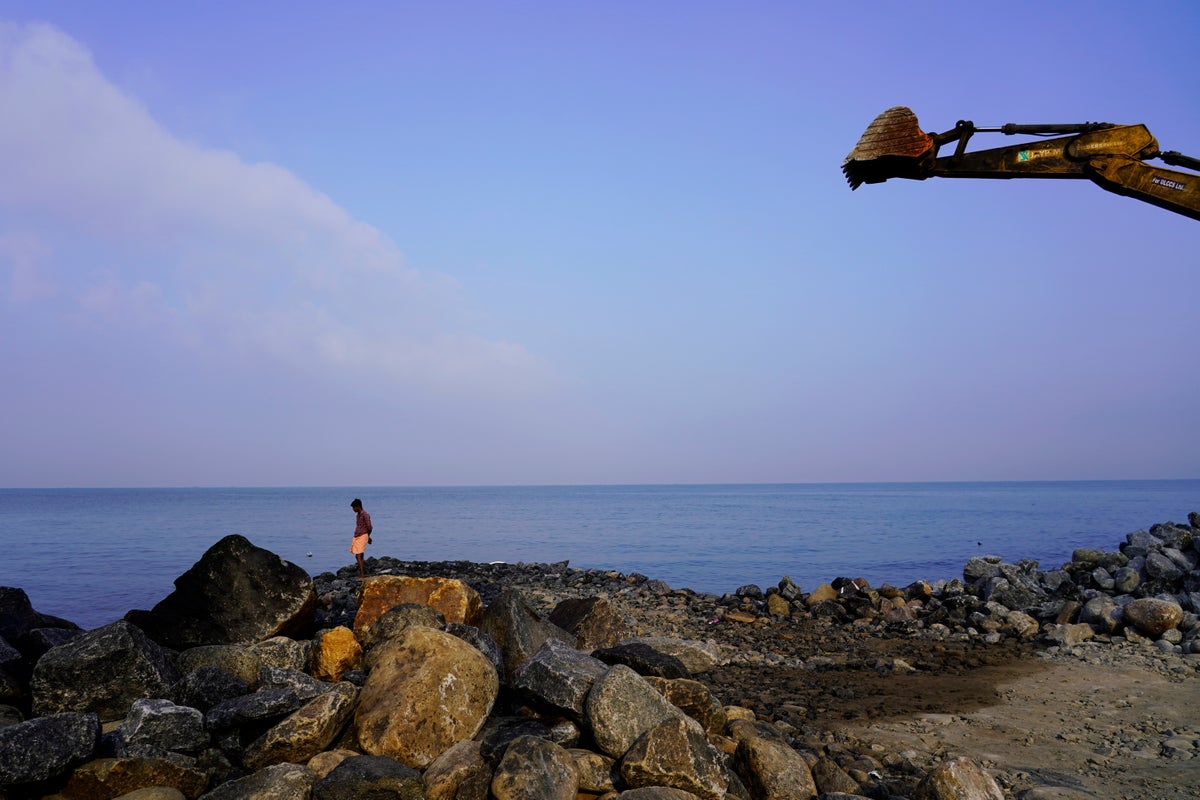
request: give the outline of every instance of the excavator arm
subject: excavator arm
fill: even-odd
[[[1006,125],[996,128],[980,128],[968,121],[959,121],[953,129],[939,135],[922,132],[914,112],[899,105],[876,117],[841,166],[852,190],[865,183],[880,183],[892,178],[925,179],[931,177],[1089,179],[1108,191],[1135,198],[1200,221],[1200,175],[1144,163],[1155,157],[1170,165],[1200,171],[1200,160],[1174,152],[1159,152],[1157,141],[1143,125],[1116,125],[1108,123],[1086,123],[1071,125]],[[1048,137],[1017,145],[967,152],[968,141],[980,131]],[[953,154],[942,155],[943,148],[954,143]]]

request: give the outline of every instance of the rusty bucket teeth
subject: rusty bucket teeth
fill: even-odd
[[[912,177],[918,161],[934,147],[933,137],[920,129],[916,115],[906,106],[894,106],[875,118],[843,161],[842,170],[851,188],[855,189],[863,183],[879,183],[893,177]]]

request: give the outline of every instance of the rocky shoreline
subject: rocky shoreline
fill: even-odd
[[[435,800],[778,798],[964,800],[979,798],[1192,797],[1200,773],[1200,724],[1104,726],[1101,716],[1129,699],[1105,696],[1075,704],[1091,715],[1082,727],[1060,722],[1050,736],[1075,738],[1080,763],[1030,771],[946,743],[951,723],[1018,693],[987,676],[1025,674],[1049,665],[1142,671],[1191,693],[1200,681],[1200,514],[1184,525],[1165,523],[1129,535],[1116,551],[1079,550],[1059,569],[986,557],[968,561],[961,580],[876,587],[848,577],[805,591],[786,577],[773,587],[747,585],[721,596],[676,589],[647,576],[548,564],[488,564],[367,559],[368,579],[360,583],[351,567],[313,577],[240,537],[225,537],[176,582],[176,591],[153,608],[91,632],[33,610],[21,589],[0,587],[0,800],[33,797],[171,799],[408,797]],[[1128,752],[1141,759],[1131,768],[1120,759]]]

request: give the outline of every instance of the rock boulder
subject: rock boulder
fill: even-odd
[[[482,727],[498,695],[499,683],[495,668],[482,653],[461,639],[436,629],[414,626],[376,648],[374,665],[360,695],[355,723],[359,744],[368,754],[393,758],[414,769],[423,769],[455,743],[474,737]]]
[[[317,605],[311,577],[303,569],[262,548],[257,547],[241,535],[229,535],[214,544],[193,567],[176,579],[174,591],[149,611],[130,611],[125,618],[143,629],[155,641],[175,649],[214,644],[253,644],[272,637],[296,632],[310,624]]]
[[[137,627],[124,620],[79,635],[66,643],[48,651],[36,664],[31,681],[34,713],[39,716],[59,712],[96,712],[105,722],[123,720],[136,699],[168,697],[173,684],[180,678],[178,671],[163,649],[152,641]]]

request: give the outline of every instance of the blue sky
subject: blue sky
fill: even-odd
[[[1129,3],[971,3],[949,10],[890,3],[680,2],[30,3],[0,0],[0,363],[5,379],[0,486],[387,485],[1102,479],[1200,477],[1200,345],[1194,313],[1200,290],[1200,224],[1082,181],[893,181],[849,191],[838,167],[872,118],[892,105],[911,106],[926,131],[946,131],[962,118],[984,125],[1096,121],[1146,124],[1164,149],[1200,156],[1200,5],[1178,1],[1131,13]],[[974,147],[1011,145],[1012,137],[978,135]]]

